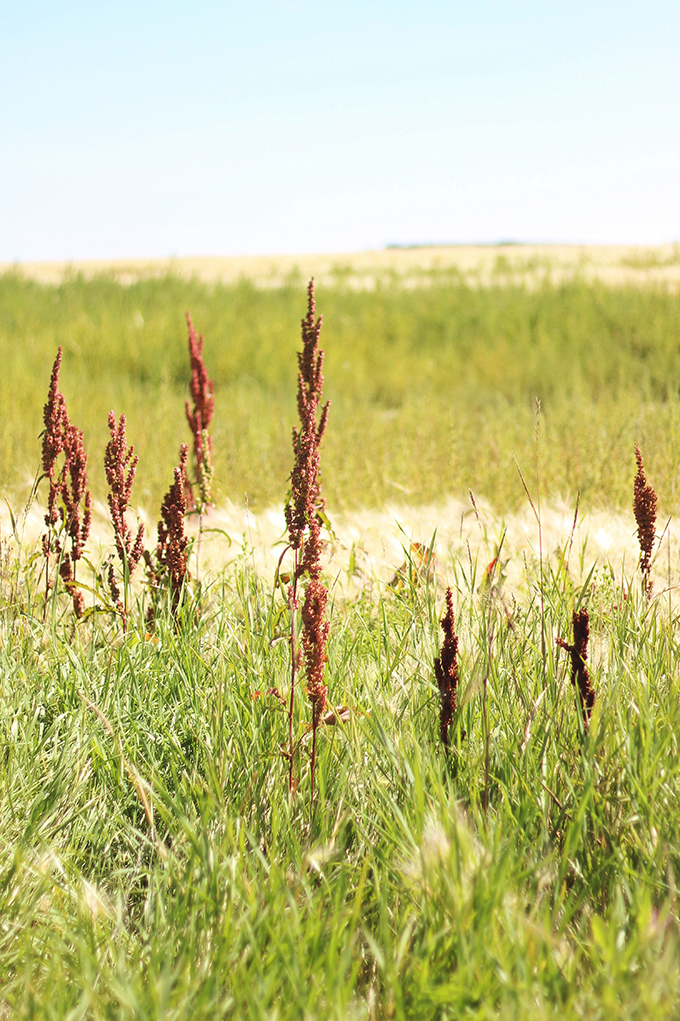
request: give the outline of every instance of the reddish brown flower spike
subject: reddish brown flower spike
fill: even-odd
[[[577,686],[584,727],[587,732],[595,698],[595,692],[592,686],[586,663],[589,638],[589,617],[587,609],[584,607],[578,611],[574,611],[572,619],[573,629],[573,644],[569,644],[562,639],[557,639],[558,646],[569,652],[571,659],[571,681]]]
[[[298,382],[297,401],[301,428],[293,428],[294,467],[291,476],[291,495],[285,510],[290,546],[296,550],[301,549],[306,527],[324,510],[325,502],[321,496],[321,485],[319,447],[325,429],[330,401],[321,407],[318,425],[317,418],[322,396],[324,379],[322,371],[324,355],[318,344],[322,323],[322,315],[315,319],[314,279],[308,284],[308,310],[306,318],[301,321],[303,350],[298,353]],[[308,569],[308,565],[300,566],[300,574]],[[310,555],[308,563],[313,562],[314,557]]]
[[[158,541],[156,554],[159,568],[166,573],[169,579],[172,598],[173,613],[177,609],[183,584],[187,575],[188,541],[184,531],[184,517],[186,509],[183,480],[186,470],[186,463],[188,455],[188,445],[182,444],[180,456],[180,465],[174,469],[174,481],[164,499],[161,508],[161,520],[158,524]]]
[[[640,565],[645,590],[650,597],[652,588],[651,573],[651,557],[656,535],[656,517],[657,495],[652,486],[647,483],[640,448],[636,446],[635,454],[637,466],[637,471],[634,482],[634,512],[637,524],[638,539],[641,552]]]
[[[106,448],[104,463],[106,478],[109,486],[108,503],[114,530],[116,548],[124,573],[127,568],[127,578],[131,578],[143,555],[143,545],[144,525],[140,524],[133,543],[132,533],[125,516],[130,504],[132,487],[138,462],[133,446],[127,447],[126,434],[126,418],[122,414],[118,425],[113,410],[108,415],[108,425],[111,436]],[[126,628],[126,614],[115,575],[113,564],[109,564],[108,576],[109,586],[113,602],[123,614],[123,628]]]
[[[43,409],[42,462],[43,471],[49,482],[48,503],[45,518],[49,533],[43,537],[43,550],[46,561],[46,597],[49,590],[49,562],[51,553],[61,558],[59,573],[67,590],[71,594],[76,616],[82,616],[84,605],[82,593],[75,587],[76,565],[81,556],[90,531],[91,517],[91,495],[87,488],[86,455],[83,444],[83,433],[70,423],[63,394],[59,391],[59,377],[63,350],[59,346],[51,374],[47,402]],[[71,542],[70,561],[62,547],[57,527],[59,520]],[[61,468],[57,470],[57,459],[63,452],[64,458]],[[81,519],[81,503],[84,507]]]
[[[51,374],[47,402],[44,407],[43,414],[44,430],[42,436],[42,468],[49,481],[48,507],[44,522],[49,526],[55,525],[58,520],[57,502],[60,488],[55,479],[57,457],[63,452],[65,431],[68,420],[64,397],[59,388],[59,376],[62,358],[62,347],[59,346]]]
[[[189,333],[188,340],[191,371],[190,392],[193,403],[193,411],[190,407],[189,401],[185,402],[186,417],[192,433],[195,477],[200,491],[202,503],[209,502],[210,497],[209,490],[212,471],[212,439],[207,431],[214,413],[214,385],[208,376],[203,359],[203,335],[197,336],[188,311],[186,315]],[[193,502],[190,486],[186,495]]]
[[[444,745],[448,750],[450,743],[450,728],[456,708],[456,698],[458,682],[457,652],[458,648],[458,638],[455,634],[455,626],[452,591],[450,587],[446,590],[446,611],[441,621],[441,625],[444,635],[440,656],[436,658],[434,662],[435,674],[438,684],[440,696],[440,736]]]
[[[294,550],[295,564],[289,595],[291,614],[291,685],[289,709],[289,787],[293,790],[293,759],[294,749],[292,727],[295,678],[299,663],[299,652],[296,648],[294,617],[297,606],[297,584],[302,577],[308,578],[302,610],[302,651],[307,677],[307,692],[312,710],[311,794],[313,799],[316,753],[317,730],[326,704],[327,694],[324,678],[329,624],[325,618],[327,591],[320,579],[322,554],[321,525],[325,503],[321,496],[321,482],[319,448],[326,424],[329,404],[321,405],[323,389],[323,352],[318,346],[322,317],[315,316],[314,279],[309,281],[307,315],[301,322],[303,348],[298,354],[298,375],[297,402],[300,424],[293,432],[294,465],[291,474],[291,491],[285,510],[290,547]]]
[[[308,583],[302,608],[302,643],[307,679],[307,691],[312,710],[312,724],[315,731],[318,726],[326,704],[327,688],[324,683],[324,677],[326,658],[326,648],[330,627],[329,623],[324,619],[327,600],[327,590],[318,578],[313,578]]]
[[[71,540],[71,558],[74,563],[80,558],[90,531],[91,519],[91,495],[87,487],[87,475],[86,470],[87,456],[84,449],[82,432],[69,423],[66,432],[64,443],[65,462],[64,471],[65,477],[62,486],[61,493],[65,508],[65,523],[67,532]],[[84,512],[81,522],[80,505],[84,499]]]

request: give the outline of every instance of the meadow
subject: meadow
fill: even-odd
[[[452,270],[430,274],[428,286],[405,289],[397,279],[368,292],[345,285],[340,271],[333,286],[317,287],[317,302],[324,316],[326,395],[332,401],[334,426],[324,441],[324,488],[330,508],[340,511],[378,505],[397,498],[418,505],[472,489],[500,509],[517,508],[524,499],[514,459],[526,468],[535,462],[536,399],[541,401],[542,472],[545,491],[574,501],[579,489],[585,505],[629,507],[629,468],[635,443],[640,441],[653,477],[664,478],[663,503],[669,514],[677,507],[680,404],[680,295],[663,287],[613,287],[577,279],[530,289],[500,279],[485,288],[470,287]],[[154,512],[172,476],[180,442],[189,438],[184,416],[187,378],[185,310],[203,335],[218,408],[214,424],[215,482],[220,498],[258,510],[280,504],[290,470],[290,431],[295,415],[296,350],[305,280],[293,279],[279,287],[257,288],[248,281],[224,286],[170,276],[122,284],[106,278],[68,278],[55,288],[8,274],[0,277],[0,399],[4,408],[0,468],[3,490],[19,504],[37,470],[37,444],[50,369],[59,343],[64,349],[62,384],[73,421],[83,430],[91,462],[102,465],[109,410],[127,414],[128,436],[140,457],[135,500]],[[89,471],[95,497],[105,493],[104,471]]]
[[[315,793],[310,788],[311,711],[303,684],[293,702],[293,789],[288,751],[291,605],[284,579],[243,534],[221,571],[199,570],[190,546],[191,582],[148,622],[149,589],[133,587],[127,629],[100,593],[94,556],[87,612],[77,620],[65,591],[43,592],[41,554],[21,530],[20,507],[39,466],[42,411],[57,344],[64,346],[61,382],[71,419],[84,431],[92,489],[103,500],[107,412],[123,413],[140,460],[133,498],[155,515],[189,431],[183,412],[188,380],[184,310],[205,335],[204,359],[215,384],[214,448],[217,501],[283,508],[291,471],[299,322],[305,310],[303,281],[267,288],[164,277],[127,283],[100,277],[44,286],[13,273],[0,277],[3,433],[1,478],[18,527],[3,534],[0,582],[0,1017],[52,1018],[623,1019],[676,1017],[680,990],[680,932],[676,891],[680,857],[680,675],[678,671],[677,554],[663,525],[677,504],[680,296],[669,288],[612,287],[579,279],[527,288],[503,279],[475,288],[447,269],[416,289],[392,282],[367,291],[338,279],[316,290],[330,414],[319,452],[329,520],[398,498],[415,507],[473,490],[501,512],[535,511],[538,541],[520,555],[478,498],[465,521],[480,539],[432,534],[427,551],[406,532],[394,575],[376,573],[357,542],[331,567],[340,539],[327,532],[321,576],[328,589],[327,712],[317,730]],[[660,499],[654,550],[660,562],[651,594],[634,560],[605,562],[568,524],[549,544],[540,528],[549,495],[592,510],[632,512],[636,441]],[[435,674],[446,588],[451,590],[458,644],[458,690],[447,750],[441,739],[441,697]],[[586,718],[571,680],[569,645],[575,615],[588,608],[594,711]]]

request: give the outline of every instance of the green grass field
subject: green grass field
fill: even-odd
[[[504,1018],[675,1018],[680,990],[680,950],[676,885],[680,866],[680,684],[676,619],[670,626],[664,597],[648,606],[636,581],[628,587],[601,571],[580,587],[566,571],[528,561],[521,590],[484,592],[481,563],[450,562],[460,640],[461,707],[454,726],[456,752],[448,765],[438,738],[438,698],[432,672],[442,602],[434,581],[337,601],[332,610],[327,678],[332,705],[350,708],[346,722],[320,730],[316,806],[309,803],[308,712],[301,695],[296,707],[298,793],[287,795],[286,711],[267,689],[288,690],[284,597],[252,572],[247,552],[206,595],[200,624],[189,614],[182,629],[159,623],[150,641],[140,620],[125,639],[110,621],[75,627],[69,615],[44,625],[27,604],[25,579],[4,573],[0,701],[0,1016],[35,1018]],[[555,637],[569,637],[570,610],[586,599],[591,615],[591,670],[598,700],[588,736],[581,732],[565,655],[556,649]],[[488,808],[484,808],[486,735],[489,740]]]
[[[485,572],[499,536],[488,534],[475,550],[462,540],[457,547],[437,545],[434,574],[409,569],[395,585],[355,575],[350,554],[346,586],[329,575],[331,625],[325,681],[340,720],[319,729],[315,803],[310,803],[309,708],[300,684],[294,714],[296,792],[288,793],[287,715],[271,689],[288,692],[287,603],[245,538],[226,569],[193,587],[177,623],[160,616],[148,631],[141,591],[126,635],[110,612],[75,620],[65,594],[45,600],[35,550],[4,534],[0,562],[0,1019],[320,1019],[518,1019],[674,1019],[680,1002],[680,695],[676,551],[647,601],[634,563],[599,566],[588,544],[514,556],[512,584]],[[659,531],[677,503],[680,297],[663,290],[590,286],[468,288],[452,273],[419,290],[318,288],[331,415],[321,452],[330,513],[407,497],[415,504],[472,488],[503,512],[527,503],[513,457],[545,494],[581,494],[582,507],[630,508],[636,439],[660,498]],[[295,421],[295,357],[305,305],[304,282],[270,290],[211,286],[165,278],[124,287],[104,279],[45,288],[11,275],[0,278],[4,489],[17,509],[38,464],[42,406],[57,343],[65,347],[61,381],[72,420],[85,429],[93,486],[101,497],[107,411],[128,414],[128,435],[140,453],[138,500],[154,508],[171,479],[179,442],[190,438],[182,412],[188,376],[183,310],[206,336],[204,356],[216,383],[215,446],[220,496],[260,507],[282,506],[291,465],[290,430]],[[445,585],[452,586],[459,639],[460,698],[448,760],[439,739],[439,697],[433,673]],[[586,604],[590,612],[590,670],[597,697],[589,731],[584,732],[560,638],[571,640],[572,611]],[[535,398],[541,401],[537,462]]]
[[[665,510],[677,509],[680,442],[680,295],[661,288],[609,287],[575,281],[533,289],[504,285],[470,289],[453,270],[429,277],[429,286],[406,290],[396,281],[371,293],[336,285],[317,289],[317,307],[324,314],[325,390],[333,405],[324,444],[324,486],[331,510],[373,506],[398,498],[418,504],[473,489],[500,509],[516,508],[524,499],[513,457],[526,469],[535,461],[536,398],[541,402],[540,446],[545,491],[573,499],[579,489],[586,505],[629,507],[629,478],[635,441],[640,442],[653,478],[661,480]],[[290,469],[290,430],[295,420],[296,352],[305,305],[304,280],[279,288],[257,289],[251,284],[220,286],[168,277],[123,286],[105,278],[66,280],[60,287],[46,287],[8,273],[0,278],[0,329],[2,425],[0,472],[3,490],[18,504],[38,466],[42,415],[51,365],[59,343],[65,348],[61,380],[72,421],[84,430],[94,493],[104,495],[103,459],[109,410],[128,416],[128,435],[140,456],[136,500],[153,514],[171,479],[180,441],[190,438],[183,411],[189,376],[184,313],[188,309],[205,340],[204,357],[215,382],[216,408],[214,427],[217,488],[221,499],[258,508],[280,504]]]

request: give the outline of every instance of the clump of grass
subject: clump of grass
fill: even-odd
[[[595,700],[595,692],[591,682],[586,662],[588,655],[589,629],[589,615],[586,606],[574,611],[572,616],[573,638],[573,645],[560,638],[557,639],[557,644],[571,655],[571,680],[575,687],[577,695],[577,704],[582,717],[584,730],[587,732]]]
[[[633,504],[637,527],[638,540],[641,552],[640,559],[640,568],[642,575],[644,591],[649,599],[651,595],[653,583],[651,579],[652,552],[656,536],[656,518],[657,494],[651,485],[647,483],[640,447],[636,445],[635,452],[637,470],[634,482],[634,500]]]
[[[289,789],[293,790],[293,711],[296,675],[302,652],[307,678],[307,692],[312,710],[311,798],[314,793],[317,729],[326,704],[327,688],[324,683],[325,663],[329,624],[325,618],[327,591],[321,579],[321,556],[323,549],[321,534],[325,505],[321,492],[320,458],[319,449],[326,425],[329,403],[322,404],[324,378],[322,373],[324,354],[318,345],[323,317],[315,317],[314,279],[308,284],[308,311],[301,323],[303,348],[298,354],[298,375],[297,402],[300,426],[293,428],[294,465],[291,474],[291,489],[285,509],[289,546],[293,551],[294,563],[291,583],[288,591],[291,623],[290,641],[291,655],[291,680],[289,710]],[[307,579],[302,612],[302,648],[298,651],[296,637],[296,614],[299,607],[298,584],[303,577]]]
[[[125,414],[121,416],[117,425],[115,415],[111,410],[108,421],[111,438],[106,448],[104,463],[106,477],[109,486],[108,503],[114,530],[115,544],[122,571],[123,599],[120,592],[113,563],[109,563],[108,580],[112,601],[120,613],[124,633],[127,627],[130,580],[143,555],[144,524],[140,523],[134,541],[131,530],[126,520],[126,512],[130,505],[132,487],[138,462],[133,446],[127,447]]]
[[[446,611],[440,623],[444,634],[440,655],[434,659],[434,667],[440,695],[440,738],[447,752],[450,746],[450,729],[456,709],[457,700],[458,676],[457,654],[458,650],[458,638],[455,633],[455,626],[452,589],[448,587],[446,591]]]
[[[59,388],[59,376],[63,350],[60,346],[52,368],[48,396],[43,413],[44,429],[42,437],[42,470],[49,482],[48,504],[45,519],[48,530],[43,537],[43,552],[45,557],[46,611],[50,585],[50,555],[56,556],[59,575],[72,599],[75,615],[81,617],[84,609],[84,597],[76,583],[76,566],[81,557],[89,534],[91,521],[91,494],[87,486],[87,456],[84,449],[82,432],[70,422],[64,397]],[[70,551],[66,551],[65,544],[70,539]],[[61,454],[65,455],[59,468],[58,461]]]

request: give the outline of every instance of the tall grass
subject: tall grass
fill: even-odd
[[[0,573],[0,1014],[36,1018],[422,1018],[676,1017],[680,989],[680,935],[677,902],[680,764],[677,618],[669,590],[653,594],[648,563],[655,540],[656,493],[647,485],[638,448],[635,487],[643,584],[618,573],[570,574],[568,545],[525,558],[523,578],[511,593],[502,586],[506,531],[480,563],[411,543],[405,564],[376,597],[373,583],[352,598],[323,576],[318,449],[326,418],[312,284],[297,383],[300,419],[286,520],[306,581],[302,633],[312,725],[291,685],[297,666],[294,586],[259,577],[247,547],[223,574],[186,590],[191,545],[184,532],[187,443],[164,503],[155,558],[147,558],[153,608],[127,590],[122,612],[65,613],[54,589],[48,620],[34,551],[4,545]],[[134,467],[124,428],[111,413],[107,471],[120,511],[116,536],[127,589],[133,536],[123,528]],[[292,784],[293,754],[310,774],[310,789]],[[541,505],[522,478],[541,534]],[[444,644],[439,652],[441,597],[445,587]]]
[[[636,441],[646,450],[650,474],[664,481],[664,511],[675,511],[679,494],[677,472],[680,417],[680,295],[660,290],[571,283],[530,291],[516,286],[469,289],[454,275],[441,274],[428,288],[405,290],[396,283],[367,294],[344,287],[318,288],[317,299],[325,314],[327,395],[333,402],[335,427],[324,446],[324,486],[330,510],[380,504],[386,500],[425,502],[472,488],[499,507],[515,508],[522,502],[512,456],[522,465],[532,464],[535,397],[541,399],[542,471],[546,494],[581,494],[585,504],[629,507],[628,459]],[[84,431],[91,462],[100,465],[108,438],[107,419],[111,407],[126,411],[128,436],[140,458],[135,498],[148,509],[157,507],[176,459],[179,438],[191,439],[183,411],[187,382],[184,312],[188,308],[203,335],[220,412],[212,428],[216,499],[242,503],[245,493],[252,509],[279,503],[290,470],[289,427],[295,416],[295,357],[301,284],[258,290],[252,285],[214,286],[167,277],[124,286],[103,278],[88,282],[77,277],[57,287],[44,287],[11,274],[0,277],[0,397],[3,409],[0,473],[5,488],[33,478],[45,385],[58,343],[64,345],[62,384],[71,416]],[[95,496],[106,497],[104,474],[90,473]]]
[[[677,633],[658,602],[632,584],[622,593],[595,578],[584,593],[568,575],[546,576],[545,626],[552,637],[570,633],[572,605],[589,598],[595,708],[584,736],[569,681],[570,661],[550,642],[545,687],[538,602],[539,564],[529,561],[522,590],[490,601],[476,564],[439,562],[451,586],[459,639],[459,708],[449,733],[453,759],[440,744],[439,694],[431,665],[439,643],[440,596],[434,579],[414,575],[376,600],[361,596],[333,608],[327,656],[331,704],[348,708],[317,733],[316,780],[324,810],[309,818],[307,795],[288,798],[287,711],[267,688],[285,688],[290,666],[279,628],[286,595],[257,579],[246,555],[211,589],[209,610],[188,628],[158,617],[152,641],[139,620],[123,639],[109,635],[105,621],[44,627],[20,605],[3,605],[0,688],[0,988],[6,1016],[45,1018],[431,1018],[675,1017],[680,987],[676,878],[680,867],[680,699]],[[311,752],[299,701],[295,720],[304,757]],[[487,677],[488,727],[482,725],[482,678]]]

